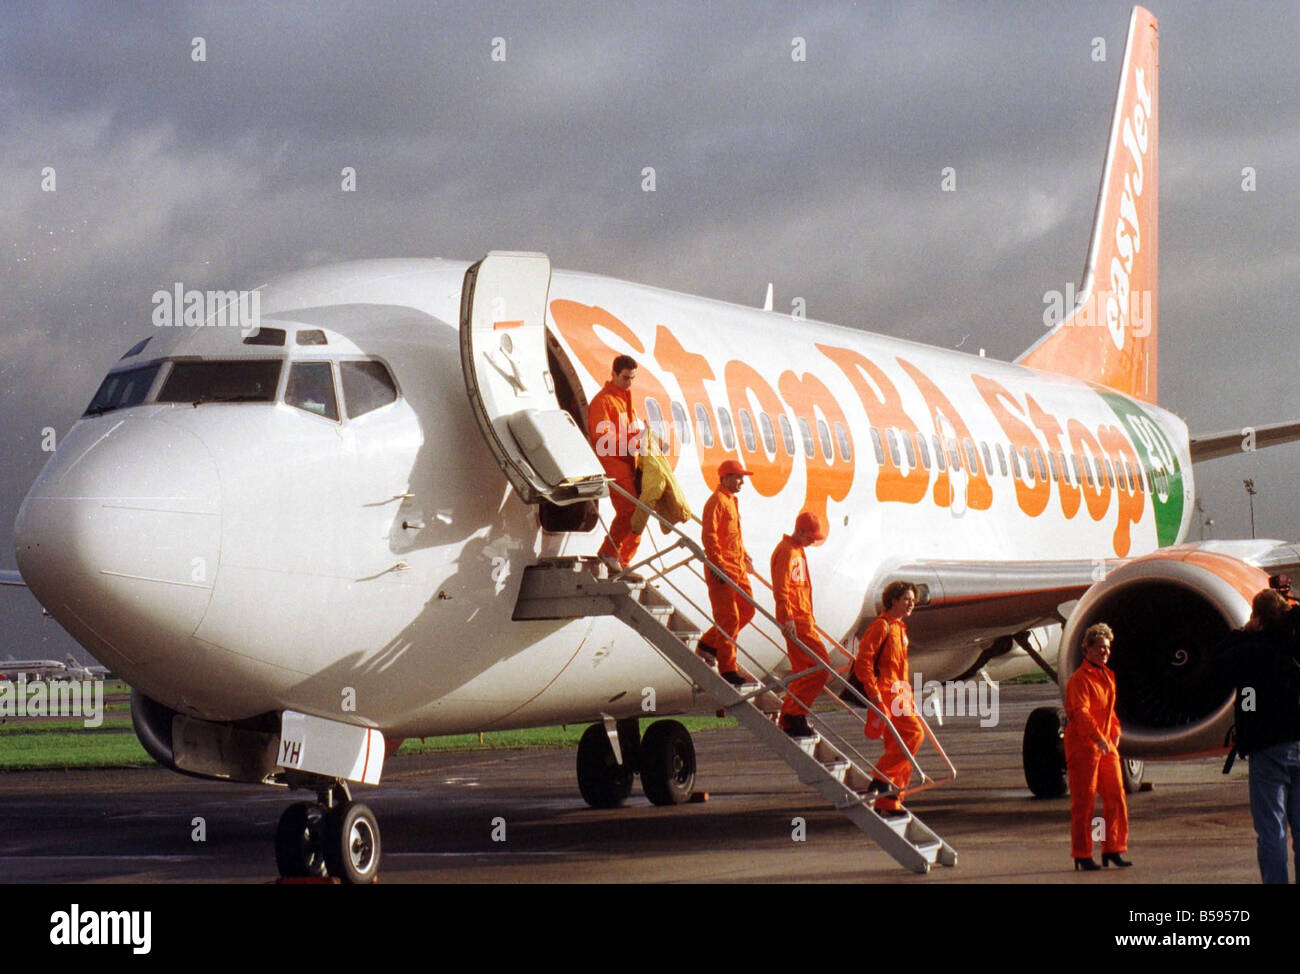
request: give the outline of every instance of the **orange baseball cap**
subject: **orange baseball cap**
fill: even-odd
[[[744,468],[739,462],[734,459],[728,459],[719,465],[718,470],[718,474],[719,478],[730,475],[736,475],[753,476],[753,471]]]
[[[814,541],[820,541],[825,539],[827,535],[825,528],[816,514],[806,511],[798,515],[795,525],[796,531],[802,531],[810,535]]]

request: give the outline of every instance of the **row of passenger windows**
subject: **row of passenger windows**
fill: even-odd
[[[237,361],[174,361],[156,396],[156,402],[190,404],[275,401],[284,362],[281,358]],[[342,388],[342,399],[348,418],[356,418],[397,400],[397,388],[386,366],[377,361],[337,361]],[[283,400],[289,405],[335,421],[341,416],[332,365],[329,361],[291,362]],[[136,368],[109,374],[101,384],[84,415],[96,415],[145,402],[160,370],[168,363],[156,362]]]
[[[778,453],[777,429],[766,412],[759,412],[757,426],[749,410],[742,407],[738,412],[740,432],[746,447],[752,453],[757,452],[760,434],[767,453],[774,456]],[[836,444],[840,458],[847,461],[852,459],[852,449],[843,423],[833,422],[834,434],[824,419],[816,418],[815,423],[822,456],[827,462],[834,462]],[[681,445],[690,445],[692,433],[686,410],[679,402],[669,402],[672,429]],[[724,449],[734,451],[737,445],[735,428],[730,411],[720,405],[716,410],[718,432]],[[706,407],[697,403],[694,407],[694,415],[701,443],[706,448],[712,448],[716,441],[712,419]],[[655,397],[646,397],[645,403],[649,427],[662,440],[666,440],[667,422]],[[777,418],[782,446],[788,456],[794,456],[796,451],[795,431],[786,415],[780,413]],[[802,450],[809,459],[817,454],[811,426],[804,417],[796,417]]]
[[[883,434],[872,426],[870,434],[877,464],[885,464],[887,454],[895,467],[910,469],[964,470],[974,474],[1011,476],[1029,483],[1051,480],[1073,486],[1085,484],[1098,490],[1103,482],[1111,488],[1165,494],[1168,490],[1166,473],[1136,468],[1124,458],[1056,453],[995,443],[992,451],[986,442],[975,443],[968,437],[962,441],[889,428]],[[748,408],[738,409],[740,433],[749,452],[757,453],[760,434],[768,456],[777,456],[777,430],[779,426],[781,446],[788,457],[796,454],[795,430],[786,415],[778,414],[776,427],[767,413],[759,411],[756,423]],[[846,430],[838,420],[830,427],[824,419],[816,418],[816,442],[808,419],[796,416],[799,443],[808,459],[816,456],[816,444],[820,444],[822,459],[833,463],[837,446],[840,459],[850,461],[853,454]],[[672,430],[683,447],[691,443],[691,428],[684,405],[672,400],[669,404]],[[701,443],[706,449],[715,446],[714,424],[707,408],[697,402],[693,410]],[[721,405],[716,408],[717,428],[724,450],[736,449],[736,435],[730,411]],[[648,396],[644,401],[650,428],[661,440],[665,440],[669,423],[656,399]]]

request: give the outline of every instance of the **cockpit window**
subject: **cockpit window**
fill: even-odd
[[[286,333],[284,329],[260,327],[256,332],[244,338],[242,343],[249,345],[285,346]]]
[[[292,364],[285,394],[285,403],[311,413],[337,421],[339,417],[333,383],[331,367],[328,362],[299,363]]]
[[[340,368],[345,402],[348,416],[354,418],[379,408],[397,399],[396,387],[386,367],[378,361],[345,361],[340,363]]]
[[[137,405],[144,400],[161,366],[161,362],[109,374],[103,381],[84,414],[88,416],[97,415],[113,410]]]
[[[138,355],[151,340],[153,336],[149,336],[133,345],[120,359],[123,360]]]
[[[277,359],[243,361],[193,361],[175,362],[158,396],[159,402],[188,403],[199,404],[217,402],[274,402],[282,362]]]
[[[318,329],[301,329],[296,334],[296,344],[302,346],[322,346],[327,344],[327,340],[324,332]]]

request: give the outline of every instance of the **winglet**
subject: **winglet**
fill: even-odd
[[[1016,361],[1029,367],[1083,378],[1148,401],[1157,400],[1157,307],[1158,67],[1158,25],[1155,17],[1141,6],[1133,8],[1086,268],[1078,302],[1070,314]]]

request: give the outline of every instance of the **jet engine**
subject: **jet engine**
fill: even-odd
[[[1083,659],[1082,637],[1089,625],[1105,621],[1115,632],[1109,665],[1116,675],[1117,712],[1122,728],[1121,749],[1126,758],[1147,758],[1195,755],[1222,749],[1232,713],[1232,692],[1215,683],[1211,667],[1211,652],[1230,630],[1242,627],[1250,617],[1253,594],[1268,586],[1265,572],[1232,556],[1182,545],[1125,563],[1090,588],[1073,611],[1063,631],[1058,669],[1062,690]]]

